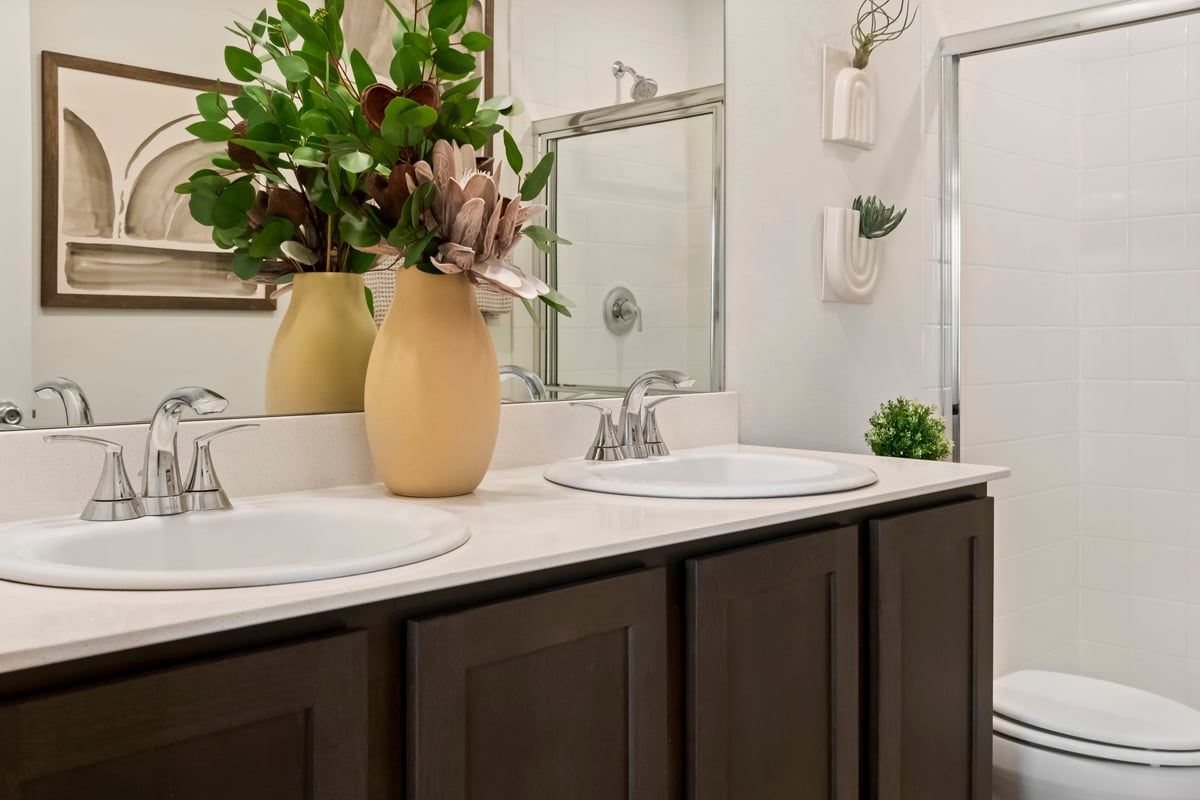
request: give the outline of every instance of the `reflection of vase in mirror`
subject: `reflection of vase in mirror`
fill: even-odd
[[[455,496],[472,492],[481,481],[491,461],[499,428],[500,398],[498,367],[494,347],[475,298],[475,291],[464,275],[433,275],[411,268],[396,271],[396,298],[380,331],[367,374],[365,406],[368,440],[379,475],[390,491],[398,495],[425,497]]]
[[[377,329],[367,307],[362,276],[346,273],[308,273],[295,276],[289,306],[275,338],[267,368],[266,409],[269,414],[296,414],[359,411],[363,409],[364,380]]]

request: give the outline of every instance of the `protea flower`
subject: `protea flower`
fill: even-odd
[[[445,140],[438,140],[433,147],[432,163],[417,162],[410,177],[410,191],[432,181],[436,187],[436,196],[424,219],[425,226],[444,240],[438,247],[438,256],[431,259],[433,265],[445,274],[465,273],[470,282],[487,284],[506,294],[530,300],[550,293],[550,287],[510,263],[508,259],[521,238],[523,227],[547,209],[545,205],[527,204],[517,198],[502,197],[499,189],[498,174],[478,169],[475,149],[470,145],[457,146]]]

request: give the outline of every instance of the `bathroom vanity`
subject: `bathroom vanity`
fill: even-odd
[[[546,483],[538,466],[492,472],[476,495],[436,502],[468,523],[472,541],[443,557],[389,571],[305,584],[188,592],[99,592],[0,584],[0,782],[0,800],[82,797],[251,800],[392,798],[634,800],[799,797],[967,800],[991,797],[992,504],[985,483],[1007,473],[997,468],[839,456],[879,472],[875,486],[817,497],[727,501],[644,499],[575,491]],[[399,503],[374,486],[306,493],[304,497]]]

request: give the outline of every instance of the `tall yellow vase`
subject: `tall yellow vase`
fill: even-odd
[[[365,413],[368,441],[380,477],[393,494],[416,497],[446,497],[470,493],[479,485],[490,463],[498,434],[500,407],[498,367],[493,343],[477,305],[474,288],[463,275],[432,275],[410,268],[397,271],[395,297],[375,344],[366,378]]]
[[[363,280],[360,275],[343,273],[306,273],[295,276],[289,306],[276,335],[268,363],[266,385],[266,409],[269,414],[298,414],[361,411],[364,405],[364,388],[368,362],[376,335],[376,327],[366,303]]]

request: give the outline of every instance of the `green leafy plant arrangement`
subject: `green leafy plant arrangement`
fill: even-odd
[[[946,435],[945,423],[935,407],[902,397],[884,403],[869,419],[869,429],[865,435],[865,440],[875,455],[930,460],[943,460],[951,454],[952,446]]]
[[[201,120],[187,128],[193,136],[226,148],[175,191],[190,196],[189,209],[195,220],[211,228],[214,243],[234,253],[233,270],[242,280],[288,284],[297,272],[367,272],[381,254],[402,265],[437,274],[464,273],[472,281],[521,298],[532,314],[534,299],[569,317],[570,300],[513,265],[508,258],[523,236],[545,251],[566,241],[547,228],[529,224],[546,206],[533,204],[550,178],[555,158],[549,153],[522,177],[523,155],[500,119],[521,111],[514,97],[477,98],[476,55],[490,49],[493,40],[479,32],[462,33],[471,0],[415,0],[410,16],[386,0],[397,21],[388,85],[381,82],[359,50],[347,50],[341,22],[345,0],[330,0],[313,11],[301,0],[276,0],[277,16],[263,9],[255,19],[229,28],[241,41],[224,49],[228,73],[242,85],[231,101],[218,87],[196,97]],[[502,131],[508,165],[519,178],[518,197],[502,196],[498,164],[480,153]]]
[[[872,53],[883,43],[896,40],[915,23],[916,8],[912,8],[909,0],[897,0],[897,7],[894,12],[888,10],[893,0],[862,0],[855,23],[851,29],[851,38],[855,49],[852,61],[853,68],[862,69],[867,67]]]
[[[874,196],[865,199],[860,195],[853,202],[852,206],[853,210],[860,212],[860,235],[868,239],[884,238],[891,233],[901,224],[908,210],[904,209],[897,214],[894,206],[886,206]]]

